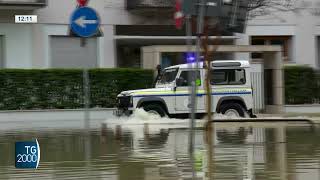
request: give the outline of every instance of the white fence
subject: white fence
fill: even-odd
[[[254,109],[254,113],[259,113],[264,111],[265,107],[265,101],[264,84],[264,73],[262,72],[252,72],[251,75],[251,79],[253,91],[253,97]]]

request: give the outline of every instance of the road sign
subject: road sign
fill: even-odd
[[[72,32],[81,37],[90,37],[96,35],[98,32],[99,31],[100,19],[96,11],[91,8],[87,7],[79,7],[81,8],[77,8],[73,13],[71,17],[71,22],[70,24]]]

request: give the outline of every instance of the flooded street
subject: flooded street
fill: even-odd
[[[82,179],[139,180],[144,179],[148,180],[169,179],[191,179],[193,168],[196,173],[197,179],[205,179],[208,173],[212,173],[212,179],[262,179],[292,179],[297,180],[320,179],[320,130],[317,126],[313,127],[306,123],[214,123],[214,130],[211,134],[213,141],[212,143],[206,141],[206,132],[201,128],[195,129],[194,162],[190,160],[188,149],[189,132],[188,128],[188,120],[164,119],[146,116],[145,113],[135,117],[119,119],[110,118],[103,123],[92,123],[89,131],[79,127],[71,128],[54,128],[46,127],[34,129],[26,129],[20,128],[8,131],[0,130],[0,179]],[[14,143],[18,141],[31,140],[38,137],[41,150],[41,160],[38,170],[22,170],[14,168]],[[208,151],[211,147],[212,156],[209,161]],[[204,122],[198,121],[196,125],[200,126]],[[208,162],[212,163],[209,167]]]

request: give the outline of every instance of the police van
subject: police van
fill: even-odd
[[[117,109],[114,113],[119,116],[124,114],[129,115],[138,108],[142,108],[147,112],[158,115],[162,117],[166,116],[171,117],[185,117],[190,111],[190,92],[189,90],[192,82],[196,82],[197,88],[196,99],[197,97],[196,109],[197,115],[201,117],[206,114],[206,95],[205,80],[206,68],[204,68],[204,63],[200,62],[197,69],[195,64],[184,64],[172,66],[164,69],[156,83],[155,88],[124,91],[117,96]],[[250,77],[250,65],[248,61],[242,60],[230,60],[226,61],[212,61],[210,71],[212,77],[210,81],[211,86],[212,108],[212,113],[220,113],[229,116],[244,117],[246,116],[255,117],[252,112],[253,108],[253,92]],[[190,77],[196,78],[197,79],[188,78]]]

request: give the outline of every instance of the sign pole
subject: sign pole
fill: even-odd
[[[200,57],[201,51],[201,39],[203,31],[203,24],[205,12],[205,7],[207,0],[200,0],[198,12],[197,23],[197,30],[196,51],[196,65],[195,69],[198,70],[199,68]],[[197,100],[196,96],[197,92],[196,78],[194,78],[192,91],[194,102],[193,106],[191,107],[194,107],[193,111],[192,115],[193,113],[192,121],[194,121],[195,117],[195,112],[197,105]],[[194,124],[194,123],[195,122],[191,123]]]
[[[194,125],[196,110],[196,94],[194,90],[194,86],[196,83],[196,78],[194,78],[193,73],[189,73],[188,76],[189,80],[192,80],[192,86],[190,86],[189,91],[190,93],[191,91],[189,98],[189,103],[191,106],[190,112],[189,129],[189,154],[191,167],[192,173],[192,177],[194,180],[196,176],[195,172],[196,173],[194,165],[194,126],[196,125]],[[186,31],[187,39],[186,37],[187,51],[187,59],[188,57],[188,53],[190,56],[192,49],[191,50],[192,42],[192,32],[191,19],[191,15],[187,14],[185,19],[186,21]],[[189,68],[192,69],[192,63],[193,62],[189,63]]]
[[[197,100],[196,96],[197,92],[197,73],[196,73],[199,68],[200,56],[201,36],[203,29],[203,21],[205,12],[205,4],[206,0],[200,0],[200,4],[198,9],[197,26],[197,30],[196,51],[196,59],[195,68],[193,72],[189,74],[189,79],[191,80],[192,79],[191,95],[190,99],[191,111],[190,116],[189,141],[189,153],[191,162],[192,172],[192,179],[196,179],[196,174],[194,164],[194,129],[196,116]],[[191,43],[192,45],[191,38],[192,34],[191,19],[191,15],[187,15],[186,21],[187,39],[187,43],[188,53],[192,52],[191,51]]]
[[[90,130],[90,88],[90,84],[88,68],[84,68],[83,71],[83,80],[84,106],[84,126],[86,134],[84,147],[85,151],[85,158],[87,162],[86,164],[87,166],[86,171],[89,176],[90,176],[91,172],[91,167],[90,169],[91,164],[90,160],[91,156],[91,148],[90,143],[91,145]]]
[[[200,56],[201,52],[201,39],[203,31],[204,19],[205,11],[205,7],[207,0],[200,0],[197,21],[197,32],[196,49],[196,69],[199,69]],[[194,82],[193,87],[193,88],[196,93],[197,87],[195,83]]]
[[[90,84],[88,68],[84,68],[83,71],[83,84],[84,96],[84,100],[85,116],[85,127],[86,129],[90,128],[90,124],[89,122],[90,116],[89,118],[90,114],[90,109],[89,111],[90,105]]]

